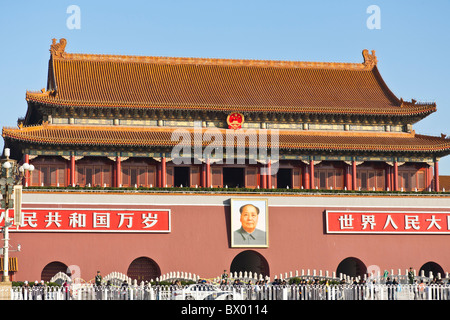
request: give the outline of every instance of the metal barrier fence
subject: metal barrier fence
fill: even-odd
[[[243,285],[235,286],[231,285],[219,286],[198,284],[183,287],[173,286],[130,286],[126,287],[104,286],[97,287],[89,284],[75,285],[68,287],[12,287],[11,292],[11,300],[206,300],[210,299],[215,300],[450,300],[450,288],[449,284],[443,285],[386,285],[382,284],[364,285],[262,285]]]

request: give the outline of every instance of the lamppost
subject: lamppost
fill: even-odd
[[[5,159],[0,160],[1,165],[0,188],[2,197],[1,204],[1,208],[5,210],[4,217],[4,226],[2,230],[4,237],[3,258],[3,270],[2,283],[10,283],[8,271],[9,267],[9,228],[13,223],[16,225],[20,224],[21,220],[21,208],[22,186],[22,181],[27,171],[34,171],[34,166],[27,163],[19,166],[16,160],[10,159],[10,149],[5,147],[4,152]],[[10,219],[9,214],[9,209],[14,209],[14,215],[13,219]]]

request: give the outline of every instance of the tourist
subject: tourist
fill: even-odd
[[[411,267],[410,266],[408,274],[408,278],[409,284],[414,284],[414,280],[415,276],[414,275],[413,268]]]
[[[391,277],[388,277],[386,283],[388,295],[388,300],[393,300],[393,283],[390,278]]]

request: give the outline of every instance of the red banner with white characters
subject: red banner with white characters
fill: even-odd
[[[374,211],[326,211],[326,227],[327,233],[383,233],[406,234],[450,234],[450,212],[414,212],[396,211],[392,212]]]
[[[51,209],[23,209],[21,223],[19,226],[12,225],[9,230],[11,232],[28,232],[32,231],[41,232],[142,232],[144,233],[171,232],[171,223],[170,210],[117,209],[66,209],[53,208]],[[3,210],[0,217],[0,225],[4,227],[5,213]],[[8,214],[12,215],[12,209]]]

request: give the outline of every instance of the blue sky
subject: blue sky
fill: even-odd
[[[2,47],[0,51],[0,126],[16,126],[17,118],[25,116],[26,109],[25,90],[39,90],[46,86],[49,49],[52,38],[67,38],[67,52],[135,55],[257,59],[345,62],[362,62],[362,49],[376,50],[379,69],[386,83],[397,97],[407,100],[434,101],[437,105],[437,112],[413,126],[417,133],[440,136],[441,132],[450,135],[448,124],[450,117],[450,40],[450,0],[422,1],[368,1],[364,0],[344,1],[319,0],[313,1],[237,1],[233,0],[187,1],[75,1],[30,1],[2,1],[0,5],[0,36]],[[68,29],[66,21],[72,15],[66,11],[71,4],[80,7],[80,29]],[[367,13],[367,8],[375,4],[380,10],[380,29],[369,29],[366,23],[373,13]],[[450,156],[441,159],[440,174],[450,175]]]

